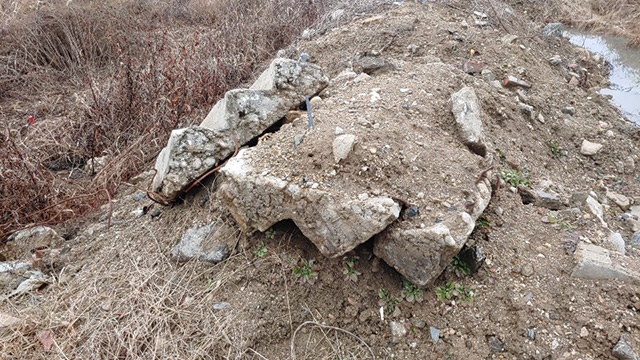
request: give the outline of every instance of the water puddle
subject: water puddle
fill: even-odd
[[[640,49],[627,47],[625,39],[613,37],[578,33],[571,31],[565,31],[564,36],[568,38],[571,43],[575,45],[580,46],[594,53],[600,54],[611,66],[611,70],[609,75],[610,87],[599,90],[602,95],[611,95],[611,101],[621,112],[626,117],[636,124],[640,126]]]

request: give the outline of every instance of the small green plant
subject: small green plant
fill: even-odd
[[[472,301],[476,294],[470,289],[464,287],[464,285],[449,281],[445,285],[437,287],[435,290],[437,296],[439,300],[444,301],[459,299],[466,302]]]
[[[456,276],[461,277],[471,274],[471,268],[469,264],[465,261],[461,259],[457,256],[455,256],[451,261],[450,265],[456,275]]]
[[[350,257],[345,257],[344,260],[347,266],[343,271],[344,276],[345,274],[345,280],[350,280],[354,282],[357,282],[358,278],[361,274],[361,272],[360,272],[355,269],[355,265],[359,259],[359,257],[357,256],[354,256]]]
[[[379,303],[381,306],[385,306],[385,310],[389,313],[393,313],[396,309],[397,305],[398,305],[400,300],[398,298],[392,297],[386,289],[380,289],[378,293],[379,298],[381,299]]]
[[[313,259],[309,260],[302,259],[302,263],[294,266],[292,271],[295,276],[299,278],[302,283],[306,283],[310,285],[314,284],[318,277],[318,273],[313,270],[314,261]]]
[[[424,291],[420,289],[414,284],[408,280],[402,279],[403,287],[401,294],[404,299],[408,302],[411,303],[415,302],[419,303],[423,301]]]
[[[476,224],[476,227],[481,229],[485,228],[489,228],[491,225],[491,221],[490,217],[484,214],[482,214],[476,221],[475,226]]]
[[[508,170],[500,170],[499,175],[503,180],[512,186],[516,187],[521,184],[529,186],[531,185],[531,183],[526,176],[519,171],[512,169]]]
[[[268,252],[268,250],[263,241],[261,243],[257,248],[255,251],[255,255],[260,258],[261,258],[267,254]]]
[[[549,147],[552,154],[556,159],[558,159],[563,156],[566,155],[564,150],[560,147],[560,145],[558,141],[554,139],[549,143]]]
[[[268,228],[264,233],[266,239],[270,240],[274,239],[275,235],[275,230],[272,228]]]

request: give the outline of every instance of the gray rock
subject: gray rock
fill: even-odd
[[[0,262],[0,294],[7,294],[15,289],[22,281],[26,280],[29,276],[27,275],[32,269],[31,263],[27,262],[12,261],[8,262]]]
[[[610,244],[612,249],[617,252],[623,255],[624,255],[626,251],[625,248],[625,243],[624,239],[620,233],[616,232],[612,232],[607,239]]]
[[[406,337],[407,333],[407,329],[405,326],[404,322],[395,321],[391,321],[390,324],[392,338],[393,342],[400,342]]]
[[[535,204],[537,200],[537,196],[534,190],[527,186],[523,184],[521,184],[517,186],[517,191],[521,198],[522,203],[525,205],[531,204]]]
[[[607,199],[608,199],[613,202],[624,211],[626,211],[630,209],[631,203],[630,199],[623,195],[615,192],[611,191],[608,190],[606,194]]]
[[[547,192],[540,190],[534,190],[537,197],[536,206],[543,207],[552,210],[561,210],[566,208],[566,206],[557,195]]]
[[[384,229],[400,216],[400,205],[390,198],[382,196],[369,197],[365,200],[360,200],[356,197],[350,198],[334,187],[323,189],[316,189],[302,186],[268,174],[257,167],[269,165],[255,163],[250,156],[257,148],[242,149],[238,155],[231,159],[221,171],[224,178],[219,189],[221,200],[227,207],[242,230],[247,231],[265,231],[277,222],[287,219],[293,220],[302,232],[325,256],[334,257],[342,255],[356,247]]]
[[[640,360],[640,357],[622,336],[612,350],[612,353],[614,357],[620,360]]]
[[[172,249],[171,254],[173,259],[177,261],[186,261],[194,258],[203,261],[214,263],[220,262],[228,257],[232,244],[230,244],[235,238],[234,236],[235,230],[226,224],[220,224],[212,223],[212,224],[201,226],[195,226],[187,230],[183,235],[181,239]]]
[[[575,107],[571,106],[566,106],[560,111],[564,114],[567,114],[573,116],[575,115],[576,111]]]
[[[548,60],[550,64],[554,65],[558,65],[562,63],[562,57],[559,55],[555,55],[548,59]]]
[[[12,242],[11,246],[18,249],[20,254],[19,256],[29,256],[36,249],[45,249],[43,248],[51,249],[61,247],[65,240],[51,228],[44,226],[36,226],[28,229],[18,231],[14,233],[7,238],[7,242]]]
[[[290,109],[304,101],[305,96],[310,96],[324,89],[328,84],[328,79],[319,67],[308,62],[300,62],[288,59],[279,58],[274,60],[249,89],[237,89],[227,92],[224,98],[215,105],[200,125],[173,131],[168,144],[161,152],[156,161],[156,172],[151,189],[168,200],[174,199],[196,179],[203,175],[213,167],[215,163],[229,157],[235,149],[234,142],[240,146],[259,135],[287,114]]]
[[[542,30],[542,34],[545,36],[554,36],[561,37],[563,33],[564,28],[563,24],[559,23],[548,23]]]
[[[487,339],[488,344],[491,351],[496,352],[503,352],[504,350],[504,345],[500,339],[496,336],[488,336]]]
[[[333,151],[334,159],[336,163],[340,162],[342,160],[346,159],[352,150],[357,138],[354,134],[344,134],[336,137],[333,142]]]
[[[590,212],[599,219],[604,228],[608,227],[608,226],[604,220],[603,215],[604,217],[604,210],[602,205],[595,199],[591,196],[589,195],[586,199],[586,204]]]
[[[578,245],[575,254],[577,260],[577,264],[574,268],[571,276],[577,278],[600,280],[618,279],[636,285],[640,284],[640,273],[628,269],[623,266],[618,256],[612,257],[610,251],[598,246],[581,242]]]
[[[436,343],[439,341],[440,331],[439,329],[434,327],[430,327],[430,335],[433,342]]]
[[[485,209],[491,198],[491,188],[489,180],[485,178],[478,182],[475,189],[469,192],[472,206],[456,205],[451,208],[463,209],[463,211],[458,211],[442,221],[429,227],[416,228],[405,222],[395,224],[377,236],[374,245],[374,254],[383,259],[416,285],[423,287],[431,283],[447,266],[453,257],[458,254],[475,227],[475,222]]]
[[[459,134],[463,143],[474,153],[484,157],[487,152],[487,147],[484,142],[483,127],[477,97],[472,87],[465,87],[451,96],[452,105],[452,111],[454,115],[458,129]]]
[[[596,154],[602,149],[603,145],[598,143],[592,142],[589,141],[585,139],[582,143],[580,153],[586,156],[592,156]]]
[[[360,68],[361,72],[365,73],[369,75],[375,75],[387,72],[393,70],[393,65],[384,59],[379,57],[364,56],[355,63],[356,67]]]
[[[151,187],[153,191],[158,193],[170,200],[176,197],[187,187],[217,163],[232,154],[234,150],[234,143],[232,138],[218,131],[198,126],[192,126],[187,128],[173,130],[171,134],[167,145],[160,153],[156,160],[155,168],[157,172]]]
[[[636,231],[631,237],[629,244],[633,247],[640,247],[640,231]]]

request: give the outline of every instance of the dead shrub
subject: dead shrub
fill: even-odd
[[[103,203],[116,192],[122,181],[150,167],[152,161],[165,143],[172,129],[200,122],[215,102],[228,90],[247,82],[279,49],[291,43],[300,33],[327,14],[340,1],[250,0],[199,0],[98,2],[77,0],[69,3],[53,1],[7,22],[0,36],[0,108],[1,127],[9,132],[8,138],[0,144],[2,160],[3,191],[0,201],[0,240],[16,229],[35,223],[53,223],[81,215]],[[109,163],[96,173],[82,168],[90,158],[108,155]],[[351,12],[375,9],[381,0],[363,0],[346,5]],[[36,114],[37,123],[22,135],[17,132],[28,114]],[[20,99],[21,108],[2,114],[2,102]],[[70,95],[55,106],[46,100],[55,91]]]

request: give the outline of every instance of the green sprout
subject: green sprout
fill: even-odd
[[[314,261],[313,259],[309,260],[302,259],[302,264],[298,264],[294,266],[292,271],[295,276],[299,278],[302,283],[306,283],[310,285],[314,284],[318,277],[317,272],[313,271],[313,267]]]
[[[403,289],[401,293],[402,297],[408,302],[411,303],[415,302],[419,303],[423,301],[424,291],[420,289],[414,284],[408,280],[404,279],[402,281],[403,285]]]
[[[346,276],[344,280],[350,280],[354,282],[357,282],[358,278],[361,274],[361,272],[360,272],[355,269],[355,265],[359,259],[359,257],[357,256],[354,256],[350,257],[345,257],[344,260],[347,267],[343,270],[343,274]]]

